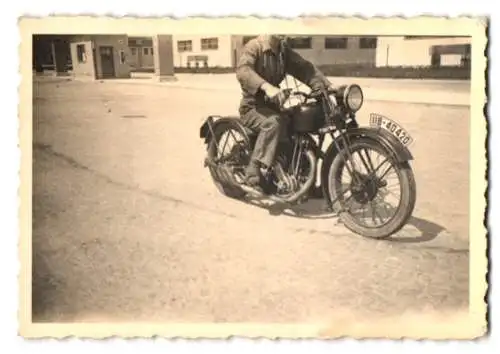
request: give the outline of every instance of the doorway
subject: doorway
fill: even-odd
[[[115,73],[114,61],[113,48],[112,46],[100,46],[99,49],[99,54],[101,65],[101,77],[104,78],[113,78],[116,76]]]

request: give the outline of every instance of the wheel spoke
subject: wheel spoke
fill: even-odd
[[[379,177],[380,180],[382,180],[388,172],[392,169],[393,169],[393,167],[391,164],[388,169],[386,169],[384,173],[383,172],[382,176]]]
[[[372,220],[374,225],[376,226],[377,222],[376,221],[376,215],[375,210],[373,206],[373,202],[370,202],[370,207]]]
[[[369,152],[365,149],[361,150],[364,151],[366,155],[367,159],[369,165],[371,170],[373,171],[374,170],[374,166]]]
[[[373,204],[373,200],[371,204],[372,205],[373,211],[375,215],[376,216],[378,217],[382,225],[383,223],[384,225],[384,220],[377,211],[376,204],[374,208]]]
[[[347,212],[351,212],[351,209],[353,205],[355,202],[354,198],[353,200],[353,195],[351,194],[348,198],[344,200],[344,204],[345,203],[349,202],[347,210],[349,211]]]
[[[395,209],[389,203],[385,202],[385,200],[379,197],[377,198],[379,201],[379,205],[381,205],[384,210],[384,211],[387,215],[387,216],[391,214],[391,209]]]
[[[366,220],[366,216],[365,215],[368,208],[363,207],[362,212],[363,221],[365,218]]]
[[[224,134],[226,139],[225,139],[221,152],[221,156],[222,154],[221,159],[225,154],[225,150],[229,137],[229,132],[228,134]]]
[[[359,169],[354,161],[354,157],[350,150],[349,146],[346,150],[347,153],[344,159],[345,163],[345,166],[351,176],[351,178],[355,180],[359,183],[360,182],[360,178],[357,172],[362,172]],[[348,162],[353,166],[349,167]]]
[[[390,161],[388,160],[390,159],[386,158],[377,166],[377,169],[376,167],[371,175],[370,173],[370,177],[376,176],[378,171],[379,171],[380,168],[388,162]],[[392,167],[392,165],[389,166]]]
[[[354,155],[352,155],[352,160],[353,168],[360,173],[362,173],[362,170],[357,162],[355,162],[354,157]],[[359,156],[359,153],[358,154]]]
[[[384,191],[391,195],[396,196],[399,200],[399,194],[398,196],[395,192],[388,189],[384,188]]]
[[[357,179],[357,174],[353,171],[356,169],[353,169],[354,167],[351,168],[349,165],[350,162],[349,159],[345,159],[345,163],[344,165],[346,168],[348,172],[352,179]]]
[[[373,171],[374,170],[373,165],[369,156],[368,152],[366,152],[366,149],[362,149],[358,151],[358,155],[359,155],[362,162],[368,174],[371,174]],[[363,152],[365,152],[367,156],[367,158],[366,160],[362,153]]]
[[[339,201],[340,198],[344,196],[346,192],[350,191],[350,186],[349,186],[344,189],[344,190],[339,193],[341,194],[337,193],[336,199],[332,201],[332,204],[338,201]],[[351,198],[352,198],[352,192],[351,194],[348,198],[343,201],[346,202]]]
[[[401,198],[399,194],[401,189],[399,172],[393,162],[392,158],[379,149],[366,145],[357,145],[350,151],[346,152],[342,159],[340,170],[332,181],[336,184],[335,200],[331,203],[340,202],[342,211],[347,213],[361,226],[371,228],[380,228],[386,224],[395,217]],[[388,202],[384,199],[390,195]],[[385,182],[380,185],[382,178]],[[395,197],[397,201],[392,201]]]

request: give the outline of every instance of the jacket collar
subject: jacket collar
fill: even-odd
[[[264,52],[271,52],[275,54],[278,54],[273,51],[273,50],[270,43],[271,41],[271,39],[269,35],[260,35],[256,38],[258,38],[258,40],[261,44]]]

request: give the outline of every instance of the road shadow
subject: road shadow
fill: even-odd
[[[322,219],[332,219],[332,222],[336,222],[338,218],[336,213],[327,210],[324,199],[315,198],[309,200],[303,204],[296,206],[289,206],[277,203],[271,203],[257,199],[247,199],[243,201],[247,204],[267,210],[271,216],[281,216],[294,218],[315,220]],[[430,220],[412,216],[406,225],[398,232],[385,240],[389,242],[400,243],[422,243],[431,241],[447,229],[443,226]]]
[[[303,219],[329,219],[335,216],[335,214],[327,210],[325,201],[321,198],[311,198],[304,203],[299,205],[286,205],[277,203],[269,202],[263,199],[257,199],[250,198],[242,200],[249,205],[265,209],[273,216],[284,216]]]
[[[415,227],[419,232],[420,230],[420,235],[414,236],[404,236],[405,229],[389,238],[388,241],[392,242],[403,243],[419,243],[428,242],[434,240],[438,235],[446,230],[446,228],[434,222],[424,219],[413,216],[409,219],[408,225]]]

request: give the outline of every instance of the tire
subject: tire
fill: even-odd
[[[249,148],[249,142],[248,137],[238,124],[230,122],[224,122],[217,125],[214,130],[215,137],[210,138],[212,139],[215,138],[217,143],[216,145],[209,142],[207,150],[207,157],[210,159],[214,159],[217,155],[217,147],[221,137],[224,133],[230,130],[236,131],[244,137],[245,143],[247,148]],[[210,173],[214,184],[219,191],[219,192],[228,197],[236,199],[241,199],[247,194],[240,188],[236,187],[226,184],[222,183],[219,179],[216,171],[214,167],[209,166]]]
[[[379,239],[385,239],[397,232],[405,225],[412,214],[416,203],[416,185],[413,172],[408,162],[398,163],[394,160],[386,149],[381,144],[371,139],[361,138],[351,143],[351,151],[355,151],[362,148],[367,148],[376,151],[389,159],[397,174],[401,189],[401,194],[399,204],[393,216],[387,223],[380,227],[367,227],[359,224],[355,218],[348,212],[344,211],[340,213],[340,220],[349,230],[364,237]],[[336,155],[329,169],[328,178],[328,189],[330,200],[333,201],[337,200],[341,186],[341,182],[336,179],[341,175],[344,164],[344,159],[347,153],[344,149]]]

